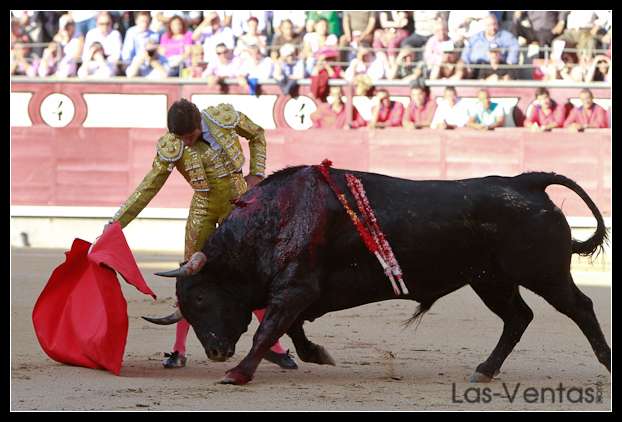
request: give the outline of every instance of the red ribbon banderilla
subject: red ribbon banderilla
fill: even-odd
[[[345,196],[331,178],[328,169],[332,164],[331,160],[325,159],[320,166],[315,166],[320,172],[327,183],[333,191],[346,211],[367,248],[371,253],[375,255],[390,281],[395,294],[399,296],[401,293],[408,294],[409,292],[402,278],[402,272],[389,243],[386,239],[381,229],[371,206],[368,200],[361,181],[357,177],[347,172],[345,176],[347,184],[357,203],[357,206],[367,225],[367,228],[358,216],[351,208]],[[401,292],[396,283],[396,279],[400,286]]]

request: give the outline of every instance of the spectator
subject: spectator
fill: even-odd
[[[267,54],[266,43],[266,36],[260,34],[258,27],[258,19],[254,16],[249,16],[247,23],[248,30],[242,36],[238,37],[236,47],[234,51],[235,56],[245,55],[247,50],[250,46],[255,45],[259,47],[261,54],[265,56]]]
[[[597,38],[600,29],[608,24],[610,18],[606,11],[580,10],[567,12],[566,19],[566,28],[562,35],[557,38],[566,42],[566,47],[575,48],[579,50],[586,50],[591,53],[596,48]]]
[[[276,36],[281,35],[282,33],[282,28],[281,26],[283,21],[288,20],[292,25],[292,32],[299,34],[305,33],[306,21],[306,15],[305,11],[301,10],[275,10],[273,13],[272,24],[275,29]]]
[[[176,16],[181,18],[184,22],[184,26],[187,28],[188,15],[186,14],[189,12],[178,10],[156,10],[151,12],[151,21],[150,28],[153,32],[158,33],[160,37],[168,30],[169,23],[172,18]]]
[[[374,98],[377,100],[377,104],[372,109],[372,115],[369,127],[372,128],[399,127],[402,125],[402,120],[404,112],[404,106],[399,102],[391,100],[388,91],[385,89],[378,89]]]
[[[429,79],[433,80],[442,79],[448,79],[459,80],[468,78],[469,74],[468,70],[464,62],[460,58],[459,52],[454,47],[453,42],[449,41],[442,44],[440,49],[443,53],[441,63],[432,66],[429,73]]]
[[[145,11],[141,11],[135,14],[135,25],[131,27],[127,30],[123,44],[121,56],[122,62],[126,65],[131,64],[138,55],[139,61],[146,60],[145,50],[146,46],[149,42],[157,44],[159,42],[159,38],[158,34],[149,29],[151,18],[150,12]]]
[[[579,95],[581,106],[573,108],[564,123],[564,128],[569,128],[574,131],[582,131],[588,128],[606,128],[608,127],[606,111],[601,107],[593,102],[593,93],[588,89],[582,89]]]
[[[416,85],[411,90],[411,101],[404,113],[402,122],[402,126],[406,128],[415,129],[427,128],[431,126],[432,119],[436,110],[436,103],[430,96],[430,91],[428,86]]]
[[[76,26],[76,35],[84,38],[88,32],[96,27],[96,20],[98,12],[91,10],[72,10],[68,12]]]
[[[335,36],[337,41],[342,34],[341,25],[341,19],[336,11],[309,11],[307,17],[306,32],[312,32],[317,22],[322,19],[325,19],[327,23],[327,29],[328,33]]]
[[[505,114],[503,108],[500,104],[491,101],[489,93],[486,89],[480,89],[478,92],[478,102],[473,109],[469,110],[469,117],[467,122],[467,126],[474,129],[483,130],[493,130],[496,128],[504,126],[505,122]]]
[[[338,40],[336,36],[328,33],[328,22],[325,18],[321,18],[316,21],[314,26],[315,32],[308,32],[303,38],[303,50],[302,55],[306,62],[306,68],[308,73],[311,73],[316,61],[315,57],[317,52],[324,47],[336,47],[338,43]]]
[[[314,128],[342,129],[346,127],[354,129],[366,126],[367,122],[362,117],[354,105],[352,105],[352,118],[350,123],[348,123],[347,114],[347,108],[342,98],[343,94],[340,86],[330,86],[330,96],[333,102],[321,103],[316,111],[311,114],[311,118]]]
[[[357,86],[357,95],[364,95],[374,82],[384,78],[388,72],[389,66],[385,56],[382,52],[376,53],[363,44],[359,49],[355,58],[350,63],[344,74],[344,78],[350,82],[354,82]],[[364,78],[359,77],[364,76]]]
[[[234,36],[238,38],[249,32],[249,18],[255,18],[256,26],[256,32],[259,34],[265,34],[267,26],[266,12],[257,10],[235,10],[231,12],[231,28]]]
[[[389,63],[393,64],[397,54],[397,49],[403,40],[407,38],[413,31],[414,27],[412,16],[408,11],[383,11],[378,13],[378,20],[381,27],[374,32],[374,40],[372,46],[377,49],[387,49],[386,53],[389,59]]]
[[[10,61],[10,75],[21,76],[35,77],[37,72],[38,62],[31,62],[28,57],[29,51],[21,42],[16,42],[11,50]]]
[[[374,31],[376,24],[376,13],[372,11],[345,11],[343,14],[343,28],[344,32],[339,41],[339,47],[344,48],[350,47],[355,50],[351,51],[343,50],[341,57],[342,61],[350,62],[355,56],[355,52],[360,43],[372,43]]]
[[[565,24],[564,20],[567,13],[556,11],[514,11],[512,23],[512,33],[517,37],[521,37],[525,40],[526,44],[535,44],[542,47],[551,45],[553,38],[561,34]]]
[[[193,41],[200,41],[203,45],[204,57],[204,61],[209,63],[210,61],[218,59],[217,58],[215,53],[217,44],[224,44],[229,50],[233,50],[235,46],[233,33],[231,28],[222,25],[220,16],[214,11],[211,11],[206,14],[204,19],[201,23],[195,30],[192,35]]]
[[[417,62],[415,59],[416,55],[413,51],[407,48],[403,48],[400,52],[396,59],[395,63],[393,65],[389,65],[389,70],[386,76],[387,79],[394,80],[411,81],[419,78],[425,74],[425,64],[421,61]]]
[[[62,77],[75,76],[77,71],[77,64],[81,59],[84,37],[77,35],[75,23],[69,14],[61,15],[59,22],[59,32],[55,35],[54,40],[60,47],[62,51],[61,60],[58,65],[56,76]]]
[[[490,13],[489,11],[465,10],[454,10],[449,13],[448,24],[449,36],[457,46],[463,46],[466,41],[476,34],[484,30],[484,20]]]
[[[441,64],[444,60],[444,56],[449,49],[449,45],[453,51],[454,44],[449,37],[448,27],[445,21],[441,19],[435,21],[433,29],[433,35],[425,42],[424,57],[425,64],[430,68]]]
[[[579,51],[579,58],[578,63],[569,61],[567,66],[562,69],[560,73],[561,73],[562,79],[569,80],[576,82],[588,82],[587,78],[590,77],[590,73],[592,70],[592,53],[588,50],[584,49]]]
[[[38,65],[37,70],[37,75],[40,77],[46,77],[55,75],[60,63],[62,55],[61,49],[56,42],[50,42],[46,48],[43,52],[42,57]]]
[[[249,53],[247,58],[241,61],[240,74],[239,72],[238,79],[239,85],[249,90],[250,95],[259,95],[258,85],[260,81],[268,80],[272,74],[273,68],[272,58],[264,57],[263,56],[258,46],[254,45],[249,47],[248,52]]]
[[[221,43],[216,46],[216,51],[217,59],[210,61],[202,75],[203,78],[207,78],[207,82],[209,86],[221,85],[221,87],[225,88],[225,78],[237,78],[240,74],[240,59],[233,57],[232,51],[228,49],[224,43]]]
[[[414,31],[407,38],[402,41],[401,46],[404,47],[419,48],[423,47],[432,36],[435,33],[438,23],[442,23],[446,27],[447,23],[447,19],[449,12],[444,12],[433,10],[426,11],[424,10],[416,10],[413,17],[414,23]],[[421,60],[422,56],[421,53],[416,53],[417,60]]]
[[[490,67],[482,68],[478,69],[477,78],[480,79],[490,81],[509,80],[514,79],[514,73],[512,69],[500,67],[501,63],[501,49],[497,48],[494,44],[491,44],[489,54]]]
[[[561,128],[563,125],[566,117],[565,107],[556,103],[556,102],[551,99],[548,89],[540,87],[535,90],[535,100],[532,104],[527,117],[524,122],[524,127],[530,128],[535,131],[549,131],[554,128]]]
[[[103,45],[98,42],[95,42],[91,44],[82,64],[78,70],[77,76],[81,78],[87,78],[91,77],[98,78],[108,78],[115,75],[115,66],[107,59]]]
[[[181,71],[181,78],[201,78],[203,74],[206,67],[203,64],[203,49],[201,45],[194,44],[190,46],[191,53],[190,62],[188,67],[184,67]]]
[[[22,26],[25,32],[34,43],[39,43],[42,45],[33,47],[32,52],[41,58],[45,47],[41,46],[53,41],[53,37],[58,31],[58,23],[61,13],[54,11],[39,11],[35,12],[31,11],[19,11],[23,13],[22,17],[27,21],[22,24]]]
[[[291,44],[297,46],[302,43],[302,37],[299,33],[295,31],[295,27],[291,20],[287,19],[281,20],[278,28],[277,35],[273,38],[271,46],[271,57],[275,60],[278,56],[278,52],[281,47],[286,44]]]
[[[430,127],[441,129],[453,129],[465,126],[469,118],[466,106],[463,100],[457,97],[456,89],[452,86],[447,86],[444,91],[443,99],[439,103]]]
[[[166,58],[158,52],[158,47],[156,42],[148,41],[140,54],[135,55],[133,60],[126,70],[126,75],[129,77],[143,77],[151,79],[162,79],[167,77],[169,73],[169,67]]]
[[[85,38],[82,59],[83,63],[88,60],[88,56],[92,56],[91,46],[96,42],[103,46],[105,56],[110,63],[116,65],[119,61],[121,57],[122,42],[121,33],[113,28],[113,21],[110,13],[104,11],[98,13],[96,19],[96,27],[92,29],[87,33]]]
[[[313,96],[321,101],[325,101],[329,91],[329,87],[328,83],[329,79],[340,78],[341,76],[341,68],[334,64],[338,57],[338,53],[337,50],[331,47],[324,47],[317,51],[315,55],[315,65],[309,72],[311,80],[311,84],[310,89]]]
[[[169,76],[179,76],[182,65],[190,58],[192,42],[192,32],[187,29],[187,23],[181,16],[175,15],[169,19],[166,25],[166,30],[161,37],[160,42],[160,53],[166,58],[170,68]]]
[[[512,33],[504,30],[499,30],[498,23],[495,16],[490,14],[484,19],[485,30],[471,37],[468,44],[463,51],[461,58],[467,64],[486,64],[490,63],[489,51],[492,44],[503,50],[502,59],[504,63],[511,64],[518,64],[519,45],[517,40]]]
[[[284,44],[279,51],[279,57],[275,61],[272,78],[275,79],[280,87],[283,94],[288,95],[295,96],[298,83],[297,81],[305,77],[304,63],[302,59],[297,58],[295,45],[291,44]]]
[[[598,55],[592,60],[592,64],[588,73],[585,79],[586,82],[610,82],[611,70],[611,59],[605,55]]]

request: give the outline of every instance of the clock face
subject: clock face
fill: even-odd
[[[71,99],[66,95],[59,93],[52,93],[45,98],[41,103],[40,110],[41,117],[46,124],[52,127],[65,127],[73,120],[75,113],[75,107]]]
[[[310,98],[306,96],[299,96],[296,98],[289,99],[284,108],[284,117],[287,124],[292,128],[298,130],[304,130],[309,129],[312,125],[312,121],[310,115],[318,109],[314,101]]]

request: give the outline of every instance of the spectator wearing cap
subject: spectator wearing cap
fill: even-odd
[[[410,104],[406,108],[403,116],[402,125],[403,127],[411,129],[418,129],[430,127],[436,110],[436,103],[430,96],[430,92],[429,87],[420,85],[417,84],[411,88],[411,92],[410,96],[411,100]]]
[[[588,128],[608,128],[607,115],[605,110],[594,102],[592,92],[588,89],[581,89],[579,96],[581,105],[572,109],[564,123],[564,128],[569,128],[574,131],[582,131]]]
[[[233,31],[228,27],[223,25],[220,16],[214,11],[206,12],[204,19],[201,23],[195,30],[192,35],[193,41],[203,43],[204,61],[209,63],[211,61],[217,59],[215,51],[218,44],[224,43],[229,50],[233,50],[235,46]]]
[[[75,76],[77,71],[77,64],[81,59],[84,41],[84,37],[80,36],[76,31],[75,23],[73,19],[69,14],[61,15],[59,22],[59,32],[54,36],[54,40],[60,47],[62,51],[62,57],[57,69],[55,75],[61,77]]]
[[[103,45],[98,42],[94,42],[90,46],[86,56],[85,55],[83,61],[76,75],[80,78],[108,78],[115,75],[115,66],[107,60],[103,46]]]
[[[317,110],[310,115],[314,128],[337,129],[349,128],[354,129],[366,126],[367,122],[362,117],[354,105],[352,105],[352,114],[351,122],[348,124],[347,108],[343,98],[343,93],[341,87],[337,86],[330,86],[330,95],[328,102],[319,104]]]
[[[160,52],[167,59],[170,69],[169,76],[179,76],[182,64],[188,61],[191,55],[192,37],[192,32],[188,30],[186,21],[180,15],[174,15],[166,22],[166,30],[162,35],[160,41]]]
[[[549,92],[546,88],[541,87],[536,89],[535,94],[535,100],[532,104],[527,117],[524,122],[524,126],[535,131],[549,131],[554,128],[562,128],[564,123],[566,111],[565,107],[551,99]]]
[[[134,58],[126,70],[126,75],[129,77],[144,77],[150,79],[162,79],[167,77],[169,73],[169,67],[167,59],[159,53],[157,42],[149,40],[145,45],[144,49],[138,54],[134,56]]]
[[[296,31],[294,25],[290,19],[284,19],[280,21],[278,29],[277,34],[272,40],[270,48],[271,51],[270,54],[273,59],[277,58],[279,53],[279,49],[286,44],[290,44],[297,46],[302,43],[302,37],[299,32]]]
[[[225,78],[237,78],[241,73],[240,69],[241,63],[239,58],[234,58],[232,50],[228,49],[224,43],[221,43],[216,46],[215,52],[217,59],[209,62],[202,75],[203,78],[206,78],[209,86],[214,86],[219,85],[224,88]]]
[[[492,45],[502,49],[502,62],[509,64],[518,64],[519,45],[515,36],[507,30],[499,30],[497,18],[490,13],[484,20],[485,27],[484,31],[478,33],[469,39],[469,41],[462,53],[461,59],[467,64],[486,64],[490,63],[489,51]]]
[[[452,86],[447,86],[444,91],[443,99],[439,103],[438,105],[432,121],[431,127],[435,129],[452,129],[464,127],[469,119],[469,115],[464,100],[460,99],[457,95],[456,89]]]
[[[460,53],[455,47],[452,41],[448,41],[441,44],[442,57],[440,63],[432,65],[429,72],[428,78],[432,80],[443,79],[459,80],[469,78],[469,72],[464,62],[460,58]]]
[[[146,46],[149,42],[157,44],[159,41],[159,36],[156,32],[152,31],[149,27],[151,20],[150,12],[144,11],[140,11],[135,16],[135,25],[131,27],[127,30],[123,44],[121,55],[122,62],[128,65],[133,61],[136,56],[144,58],[144,54]]]
[[[371,128],[401,127],[404,111],[404,106],[399,102],[390,99],[389,92],[385,89],[380,89],[376,91],[375,99],[377,103],[372,109],[372,117],[369,126]]]
[[[108,61],[112,64],[117,64],[121,57],[122,39],[120,32],[112,27],[113,22],[110,13],[104,11],[97,13],[96,20],[96,27],[87,32],[85,39],[82,58],[82,62],[86,61],[91,53],[91,46],[96,42],[100,44],[103,48]]]
[[[237,56],[244,55],[247,50],[250,46],[258,46],[262,55],[267,55],[266,42],[266,36],[261,34],[258,28],[258,19],[254,16],[249,16],[247,23],[247,31],[237,39],[237,44],[234,50],[234,55]]]
[[[344,32],[339,41],[339,46],[342,48],[352,47],[355,51],[342,50],[342,61],[350,62],[356,54],[355,52],[360,43],[373,43],[373,38],[374,30],[376,26],[376,13],[372,11],[344,11],[342,24]]]
[[[412,14],[407,11],[382,11],[378,13],[378,20],[380,27],[374,33],[374,38],[372,46],[377,49],[386,49],[386,53],[391,65],[396,59],[398,48],[404,39],[405,39],[413,32],[414,28]]]
[[[491,101],[489,93],[486,89],[480,89],[478,92],[478,101],[468,113],[469,117],[467,122],[467,126],[474,129],[483,130],[493,130],[496,128],[504,126],[505,122],[505,114],[502,106],[498,103]]]
[[[490,81],[509,80],[514,79],[514,72],[512,69],[500,67],[501,63],[501,49],[491,43],[489,53],[490,67],[477,69],[477,79]]]
[[[339,14],[335,11],[309,11],[307,15],[306,32],[312,32],[317,22],[322,19],[325,19],[327,23],[327,32],[330,34],[335,36],[337,41],[342,34],[341,21]]]
[[[296,48],[293,44],[286,43],[279,50],[279,55],[274,64],[272,78],[276,80],[284,95],[290,95],[294,96],[298,83],[297,81],[305,77],[304,61],[297,57]]]

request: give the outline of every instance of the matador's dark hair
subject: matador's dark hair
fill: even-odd
[[[182,98],[172,104],[168,111],[167,120],[167,125],[169,132],[178,135],[184,135],[193,131],[201,126],[201,117],[199,109],[194,103]]]

